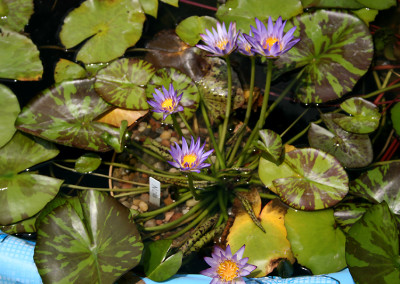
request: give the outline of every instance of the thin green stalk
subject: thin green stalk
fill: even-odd
[[[130,192],[123,193],[114,195],[114,198],[118,198],[128,196],[140,194],[144,193],[148,193],[149,191],[149,189],[145,189],[147,190],[141,190]]]
[[[157,159],[162,161],[166,161],[166,159],[160,155],[144,147],[138,143],[132,140],[131,141],[130,143],[135,147],[139,149],[140,151],[150,155],[151,156]]]
[[[197,137],[194,133],[191,127],[190,126],[182,113],[183,112],[178,112],[178,114],[181,119],[185,125],[185,126],[188,130],[192,137],[193,136],[195,140]]]
[[[226,205],[227,201],[226,196],[224,194],[225,189],[223,188],[219,188],[218,191],[218,200],[220,208],[220,212],[223,217],[223,220],[228,220],[227,207]]]
[[[309,108],[308,108],[306,109],[293,121],[289,127],[287,127],[285,131],[283,131],[280,135],[281,139],[297,122],[308,112]]]
[[[193,178],[190,172],[187,175],[188,183],[189,187],[189,191],[190,190],[192,194],[195,199],[195,200],[199,200],[199,195],[197,194],[193,185]]]
[[[64,184],[66,183],[62,184],[62,187],[73,188],[73,189],[86,190],[90,190],[105,191],[109,191],[122,192],[129,191],[133,192],[138,191],[142,191],[146,189],[143,187],[134,188],[120,189],[102,188],[95,187],[91,187],[81,186],[70,184]],[[148,187],[147,186],[147,191],[144,192],[146,192],[148,191]]]
[[[173,126],[177,132],[180,138],[184,137],[183,136],[183,134],[179,124],[177,121],[175,114],[174,112],[172,115],[171,113],[171,117],[173,122]]]
[[[260,197],[264,199],[273,199],[278,198],[278,196],[273,194],[263,193],[259,193]]]
[[[366,99],[380,94],[381,93],[385,92],[398,88],[400,88],[400,83],[398,84],[396,84],[385,88],[379,89],[368,94],[367,94],[359,97]]]

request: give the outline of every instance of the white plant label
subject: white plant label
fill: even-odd
[[[160,205],[161,189],[161,185],[159,181],[151,177],[149,179],[149,202],[154,205],[159,207]]]

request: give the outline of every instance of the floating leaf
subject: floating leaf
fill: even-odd
[[[266,130],[261,130],[259,131],[259,135],[262,140],[263,141],[257,141],[257,148],[258,148],[263,151],[262,153],[263,157],[273,162],[278,162],[284,151],[281,138],[278,134],[271,130],[265,129]]]
[[[4,226],[0,226],[0,230],[4,233],[9,234],[28,233],[32,233],[36,232],[36,228],[35,223],[37,219],[37,215],[36,215],[32,217],[13,224],[8,225]]]
[[[43,67],[39,56],[39,52],[37,48],[29,38],[16,32],[15,32],[2,27],[0,29],[0,78],[14,79],[23,81],[40,80],[43,73]]]
[[[311,212],[288,209],[285,219],[285,224],[288,236],[292,249],[294,255],[300,264],[307,267],[315,274],[323,274],[336,272],[346,267],[345,252],[345,247],[346,237],[340,228],[335,226],[335,222],[332,209]]]
[[[394,214],[400,215],[400,161],[394,161],[374,168],[364,173],[359,177],[350,183],[350,192],[356,195],[364,198],[375,203],[380,203],[385,200]]]
[[[87,73],[85,69],[80,65],[74,62],[64,59],[61,58],[57,63],[55,67],[54,74],[54,78],[56,83],[59,83],[63,81],[77,79],[82,79],[86,77],[87,77]]]
[[[48,202],[54,198],[58,191],[62,181],[57,179],[28,172],[18,173],[34,165],[55,157],[59,152],[50,142],[32,138],[20,132],[16,132],[13,138],[4,146],[0,150],[0,189],[0,225],[9,225],[31,217],[39,212]]]
[[[113,136],[119,137],[119,129],[106,124],[94,121],[99,116],[112,108],[95,92],[93,87],[94,79],[88,79],[68,81],[63,82],[43,91],[30,102],[22,111],[17,119],[16,128],[60,144],[96,151],[107,151],[111,149],[101,138],[102,133],[106,132]]]
[[[343,110],[350,114],[352,116],[340,116],[332,119],[332,120],[345,130],[349,132],[361,134],[365,134],[370,133],[377,129],[381,115],[376,105],[364,99],[356,97],[353,97],[343,102],[340,106]]]
[[[277,0],[229,0],[224,4],[219,6],[216,16],[219,19],[227,23],[236,21],[238,29],[245,33],[248,33],[251,25],[255,26],[254,18],[256,17],[262,21],[266,21],[270,16],[275,20],[280,16],[284,19],[289,19],[301,13],[302,11],[302,5],[300,0],[287,0],[283,1]]]
[[[303,67],[305,70],[301,79],[298,95],[298,99],[304,103],[321,103],[340,98],[345,94],[352,90],[358,79],[367,72],[371,62],[373,54],[373,45],[372,38],[368,29],[364,23],[357,17],[351,14],[338,11],[319,10],[312,13],[305,13],[295,18],[285,26],[288,30],[291,25],[298,26],[293,36],[301,38],[299,43],[287,53],[281,56],[275,63],[279,70],[279,75],[295,68]]]
[[[132,125],[134,123],[139,119],[144,116],[150,111],[148,110],[128,110],[119,108],[115,108],[99,118],[95,121],[106,123],[112,125],[116,127],[120,127],[123,120],[126,120],[128,123],[128,127]]]
[[[183,41],[192,46],[196,45],[201,39],[200,34],[205,34],[207,29],[211,31],[214,26],[215,28],[217,21],[215,18],[207,16],[192,16],[187,18],[180,22],[176,28],[176,33]]]
[[[396,6],[396,0],[382,0],[378,1],[372,0],[357,0],[357,2],[369,8],[380,10],[382,10],[387,9],[391,7]]]
[[[109,103],[122,108],[139,110],[148,109],[147,99],[145,91],[145,87],[155,72],[154,67],[149,63],[143,60],[134,58],[123,58],[113,62],[108,66],[98,72],[96,76],[95,89],[102,97],[106,101]]]
[[[173,6],[176,7],[178,7],[179,0],[160,0],[160,1]]]
[[[344,198],[348,191],[348,177],[345,171],[338,161],[331,155],[313,148],[298,149],[285,154],[285,163],[289,165],[297,175],[293,176],[274,179],[273,184],[282,201],[294,208],[304,210],[315,210],[327,208],[336,204]]]
[[[357,0],[304,0],[300,1],[302,2],[304,8],[333,8],[352,9],[358,9],[363,7],[362,3],[361,5]]]
[[[111,146],[117,153],[121,153],[124,149],[127,136],[127,130],[128,122],[124,119],[121,123],[119,131],[119,136],[114,136],[106,132],[104,132],[101,136],[101,137],[106,143],[106,144]]]
[[[79,193],[78,197],[83,215],[82,220],[70,202],[57,208],[43,219],[38,230],[38,235],[34,258],[42,280],[48,283],[113,283],[124,273],[136,266],[140,261],[143,245],[140,239],[140,235],[133,220],[129,218],[129,210],[122,205],[118,201],[106,194],[93,190],[89,190]]]
[[[139,0],[140,4],[143,9],[144,13],[145,13],[154,17],[155,18],[157,18],[158,6],[158,0]]]
[[[18,32],[22,31],[28,23],[30,18],[34,11],[34,5],[33,0],[1,0],[3,9],[1,9],[4,13],[0,13],[0,26],[2,26]]]
[[[246,248],[243,257],[249,257],[248,263],[258,266],[249,276],[251,277],[262,277],[272,272],[282,259],[287,259],[294,264],[294,259],[289,242],[287,239],[287,234],[284,222],[284,217],[286,212],[286,208],[278,199],[274,199],[267,204],[263,209],[259,217],[261,224],[267,233],[265,233],[258,228],[246,212],[236,216],[228,236],[227,242],[230,246],[232,251],[236,251],[245,244]]]
[[[336,118],[344,116],[343,114],[338,114],[330,113],[322,115],[322,117],[329,130],[312,123],[308,133],[308,140],[311,147],[320,149],[336,157],[344,167],[351,168],[357,168],[369,165],[373,159],[373,152],[371,140],[367,134],[356,134],[345,131],[333,121]]]
[[[386,203],[385,202],[372,206],[364,215],[362,219],[355,224],[353,226],[348,233],[346,244],[346,261],[352,276],[356,283],[398,283],[400,278],[399,233],[396,220],[390,211]]]
[[[356,202],[353,200],[343,202],[339,203],[334,209],[334,216],[336,221],[345,232],[348,232],[352,225],[357,222],[361,218],[371,205],[370,203],[360,202]]]
[[[145,17],[138,0],[86,0],[80,6],[69,13],[65,19],[60,34],[60,38],[63,45],[67,48],[71,48],[86,40],[85,44],[82,46],[77,55],[77,60],[86,63],[108,62],[120,56],[122,56],[127,48],[134,45],[140,38]]]
[[[370,22],[374,21],[379,12],[378,10],[367,8],[363,8],[352,12],[365,22],[365,24],[369,25]]]
[[[397,102],[391,109],[391,118],[393,125],[393,127],[398,135],[400,136],[400,102]]]
[[[10,89],[4,85],[0,84],[0,110],[1,108],[0,117],[0,148],[6,144],[12,137],[15,133],[16,129],[14,125],[16,119],[20,111],[20,108],[18,100],[14,93]]]
[[[199,105],[200,97],[199,92],[195,84],[189,77],[177,70],[173,68],[164,68],[156,71],[150,80],[147,86],[146,93],[148,100],[153,99],[153,93],[155,93],[155,89],[161,89],[163,85],[168,91],[170,83],[172,83],[179,96],[182,92],[183,94],[180,104],[185,108],[183,113],[186,119],[190,119],[196,111]],[[158,120],[162,120],[162,114],[160,113],[153,112],[153,116]],[[172,123],[172,119],[168,116],[165,120],[166,123]]]
[[[80,173],[89,173],[95,171],[101,164],[102,159],[99,155],[92,153],[87,153],[78,158],[75,164],[75,170]]]

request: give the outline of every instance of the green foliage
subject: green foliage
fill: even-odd
[[[20,111],[20,108],[18,100],[14,93],[7,87],[1,84],[0,85],[0,109],[2,109],[2,112],[0,112],[0,134],[1,132],[0,141],[0,148],[6,144],[10,140],[14,134],[16,130],[14,124],[17,117]]]
[[[267,130],[260,130],[259,133],[261,140],[257,141],[256,147],[264,152],[261,153],[263,157],[277,164],[284,152],[284,147],[283,147],[281,138],[278,134],[271,130],[265,129]]]
[[[399,102],[395,104],[391,110],[391,118],[393,125],[393,127],[398,135],[400,135],[400,102]]]
[[[18,32],[22,31],[27,24],[30,18],[34,11],[34,5],[33,0],[2,0],[0,3],[0,26],[2,26],[12,30]]]
[[[87,153],[78,158],[75,164],[75,170],[81,173],[89,173],[96,170],[101,164],[101,158],[99,155],[92,153]]]
[[[204,34],[206,29],[212,32],[212,28],[216,26],[216,19],[208,16],[201,16],[203,17],[196,16],[192,16],[185,19],[179,23],[175,30],[176,34],[186,43],[193,46],[197,44],[201,39],[200,34]]]

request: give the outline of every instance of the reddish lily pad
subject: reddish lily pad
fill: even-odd
[[[33,0],[2,0],[0,5],[2,9],[0,9],[0,26],[2,26],[18,32],[22,31],[28,23],[30,18],[34,11],[34,5]]]

